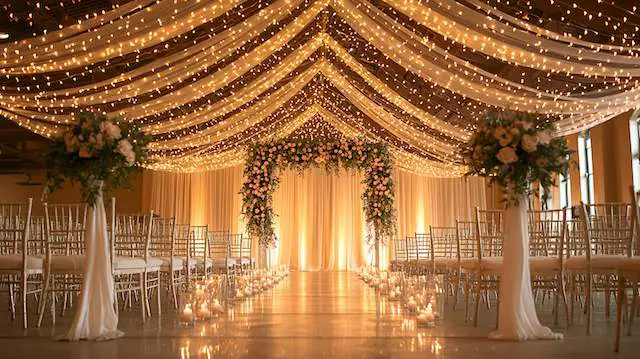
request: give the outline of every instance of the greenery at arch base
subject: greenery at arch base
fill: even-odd
[[[244,181],[241,192],[243,198],[242,211],[250,234],[257,237],[262,245],[268,248],[273,246],[275,242],[273,205],[272,197],[279,184],[281,170],[292,169],[301,172],[312,166],[324,168],[328,171],[337,171],[342,168],[364,172],[362,200],[364,212],[369,234],[367,239],[382,240],[392,237],[395,233],[394,190],[394,183],[392,178],[393,160],[388,148],[385,143],[371,142],[359,138],[357,139],[342,139],[333,141],[299,140],[283,140],[254,144],[249,148],[244,173]]]

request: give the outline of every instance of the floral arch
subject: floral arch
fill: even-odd
[[[244,182],[242,188],[243,202],[242,209],[249,233],[257,238],[264,247],[274,246],[275,238],[273,225],[274,215],[272,205],[272,196],[279,184],[279,175],[281,169],[293,169],[301,172],[311,166],[322,167],[329,171],[336,171],[341,168],[364,171],[363,208],[368,229],[368,240],[379,241],[394,235],[395,231],[394,196],[394,183],[392,177],[393,161],[386,144],[370,142],[362,139],[343,139],[332,141],[290,141],[284,140],[255,144],[249,148],[244,173]]]

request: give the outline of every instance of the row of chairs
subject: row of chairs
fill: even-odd
[[[255,268],[255,260],[251,255],[251,242],[248,237],[226,231],[214,231],[205,226],[194,226],[176,223],[175,218],[160,218],[152,212],[131,214],[115,213],[115,199],[111,199],[109,228],[110,255],[116,296],[115,307],[132,307],[134,302],[139,302],[143,323],[151,314],[150,298],[155,295],[157,303],[157,314],[161,314],[161,297],[164,287],[177,308],[180,289],[194,279],[219,274],[225,276],[227,286],[225,293],[230,293],[236,273],[248,273]],[[88,209],[87,204],[59,204],[43,203],[43,216],[33,216],[33,201],[30,199],[24,203],[0,204],[0,288],[7,289],[12,319],[16,317],[16,303],[19,296],[22,307],[24,329],[28,324],[28,296],[33,295],[38,301],[38,327],[42,324],[48,302],[54,324],[58,305],[62,315],[72,303],[80,290],[84,271],[85,243]]]
[[[638,217],[637,197],[634,193],[633,203],[582,204],[571,210],[529,210],[529,268],[534,292],[538,298],[554,297],[553,307],[556,325],[558,321],[559,305],[563,303],[567,324],[572,325],[576,304],[582,304],[586,318],[587,333],[591,333],[591,326],[595,293],[603,293],[606,319],[610,317],[611,298],[617,298],[617,325],[619,329],[622,319],[627,320],[629,333],[637,310],[638,294],[638,282],[640,275],[640,247],[637,239]],[[444,274],[450,294],[454,297],[454,309],[461,289],[464,293],[465,319],[469,317],[469,306],[473,295],[472,323],[477,326],[479,305],[482,300],[489,306],[489,296],[493,293],[498,299],[499,279],[503,263],[503,212],[499,210],[484,210],[476,208],[474,221],[457,221],[455,227],[430,227],[428,233],[418,234],[394,241],[395,260],[391,264],[392,270],[403,271],[410,275],[433,273]],[[630,303],[630,309],[623,313],[621,309]]]

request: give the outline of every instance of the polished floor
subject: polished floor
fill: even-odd
[[[180,325],[174,312],[165,305],[167,309],[161,318],[155,317],[143,326],[135,313],[121,313],[121,328],[127,335],[119,340],[99,343],[87,342],[72,343],[55,341],[52,337],[61,332],[68,324],[70,318],[63,318],[57,325],[23,331],[19,321],[11,322],[5,317],[0,319],[0,359],[25,358],[88,358],[92,359],[113,358],[141,359],[146,358],[430,358],[537,358],[638,358],[640,350],[640,326],[635,325],[635,335],[623,338],[621,353],[613,354],[613,323],[606,322],[602,313],[597,314],[593,334],[588,337],[580,324],[568,329],[563,326],[555,329],[565,333],[565,340],[517,343],[491,341],[485,338],[495,322],[495,313],[482,309],[480,325],[476,328],[464,323],[461,308],[446,311],[442,325],[433,329],[416,328],[413,319],[401,315],[397,304],[378,299],[375,293],[350,272],[293,272],[290,277],[269,291],[230,308],[226,316],[190,327]],[[548,324],[552,317],[545,310],[540,316]]]

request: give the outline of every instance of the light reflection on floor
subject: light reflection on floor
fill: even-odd
[[[30,329],[25,332],[20,329],[20,320],[12,323],[3,317],[0,321],[0,358],[88,358],[92,359],[113,358],[279,358],[327,358],[331,357],[380,358],[492,358],[551,358],[578,357],[582,359],[612,357],[613,323],[604,323],[604,315],[597,315],[592,336],[587,338],[582,325],[569,329],[562,327],[555,329],[566,333],[566,339],[561,342],[536,342],[516,343],[488,341],[485,337],[495,324],[495,313],[482,312],[478,329],[465,324],[462,319],[462,305],[456,312],[446,311],[443,326],[433,329],[416,327],[414,319],[403,314],[399,303],[381,299],[351,273],[317,273],[293,272],[289,278],[272,289],[250,300],[235,304],[225,315],[209,322],[188,326],[180,325],[174,313],[167,309],[162,318],[155,317],[142,327],[136,312],[122,313],[120,328],[126,332],[126,337],[116,341],[102,343],[67,343],[52,341],[51,336],[59,333],[69,324],[67,317],[54,328]],[[637,358],[637,351],[640,347],[640,326],[635,325],[635,336],[623,338],[622,354],[618,358]],[[551,322],[551,313],[545,310],[542,319],[547,323]]]

